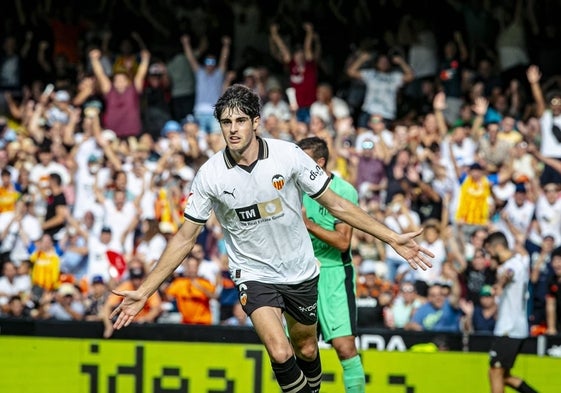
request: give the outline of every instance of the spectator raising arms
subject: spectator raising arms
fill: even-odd
[[[147,73],[150,59],[150,53],[146,50],[141,50],[141,61],[135,74],[133,80],[125,70],[115,70],[111,80],[104,72],[101,62],[101,51],[97,49],[93,49],[89,53],[93,71],[105,100],[105,110],[103,122],[104,127],[112,130],[121,138],[139,135],[142,130],[140,107],[140,96],[143,90],[145,77]]]

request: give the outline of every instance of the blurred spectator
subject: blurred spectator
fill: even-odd
[[[538,66],[533,65],[528,68],[527,73],[528,82],[530,83],[532,95],[535,101],[535,112],[540,121],[541,136],[540,151],[543,156],[557,160],[561,160],[561,91],[555,90],[547,92],[547,97],[544,96],[540,83],[541,77],[541,73]],[[550,166],[546,165],[540,177],[540,182],[543,187],[549,183],[561,183],[561,174]]]
[[[424,228],[423,233],[423,239],[419,243],[420,246],[432,252],[435,256],[431,259],[432,268],[427,270],[420,270],[414,271],[412,275],[416,281],[421,281],[428,285],[442,279],[442,274],[443,266],[447,258],[447,252],[443,238],[441,235],[441,227],[440,222],[434,219],[429,219],[421,225]]]
[[[559,196],[559,183],[548,183],[543,185],[542,192],[539,194],[535,203],[535,211],[532,223],[531,230],[528,235],[527,240],[527,247],[530,253],[540,249],[540,245],[542,244],[544,235],[552,235],[554,238],[554,244],[556,247],[561,245],[561,199]]]
[[[145,271],[141,264],[138,263],[133,266],[131,265],[128,274],[128,278],[120,283],[109,297],[104,305],[102,313],[105,328],[103,335],[106,338],[111,337],[114,331],[112,322],[109,318],[114,309],[119,305],[122,299],[119,294],[137,289],[140,285],[145,276]],[[161,306],[162,300],[157,291],[149,297],[145,306],[136,316],[133,323],[154,323],[162,311]]]
[[[457,212],[455,218],[457,224],[461,225],[466,240],[472,232],[477,229],[488,225],[490,218],[490,210],[489,205],[490,201],[492,184],[485,175],[482,166],[478,163],[472,163],[467,174],[461,183]]]
[[[29,250],[33,242],[37,242],[42,234],[41,224],[37,217],[33,214],[33,203],[30,196],[26,195],[19,200],[16,204],[16,209],[14,214],[0,216],[0,242],[0,262],[11,260],[19,267],[21,261],[29,259],[30,254]]]
[[[161,61],[156,61],[149,66],[146,79],[146,83],[142,92],[141,101],[141,108],[142,128],[143,132],[149,133],[155,139],[159,138],[160,131],[166,121],[171,120],[172,116],[169,101],[169,93],[170,83],[168,78],[166,66]]]
[[[317,64],[321,49],[318,35],[314,31],[314,25],[306,21],[302,26],[305,32],[303,45],[295,44],[291,51],[279,33],[279,26],[274,23],[270,25],[270,49],[272,56],[283,64],[288,71],[289,75],[290,88],[294,89],[294,94],[295,102],[291,102],[290,97],[291,110],[296,112],[296,120],[307,123],[310,121],[310,109],[316,98],[317,81],[318,75]]]
[[[393,196],[386,210],[386,216],[384,220],[385,225],[397,233],[404,233],[418,230],[420,224],[420,220],[418,214],[410,210],[408,203],[404,196],[403,192],[396,192]],[[385,253],[386,263],[388,267],[388,275],[387,279],[391,282],[394,282],[399,267],[408,263],[389,246],[385,244]]]
[[[103,318],[103,307],[107,300],[110,294],[110,292],[106,283],[102,276],[94,276],[89,284],[87,296],[83,301],[85,309],[84,314],[84,319],[87,321],[101,321]]]
[[[173,118],[177,121],[183,119],[186,115],[193,114],[195,95],[195,84],[194,71],[191,67],[190,63],[187,58],[185,46],[186,42],[181,36],[182,51],[176,54],[169,59],[166,65],[168,75],[170,83],[171,107]],[[206,40],[201,40],[198,49],[193,52],[197,58],[206,44]]]
[[[31,254],[29,259],[33,266],[31,274],[32,286],[40,288],[40,292],[54,290],[58,288],[60,284],[60,257],[61,253],[59,249],[55,248],[52,237],[48,234],[43,234],[34,246],[35,250]]]
[[[228,262],[227,255],[223,254],[220,259],[221,266],[220,271],[220,280],[217,285],[220,290],[218,299],[220,307],[220,320],[221,322],[229,318],[234,316],[233,308],[239,303],[238,297],[239,293],[237,288],[231,277],[228,267]]]
[[[516,244],[524,246],[526,237],[530,230],[535,211],[535,205],[528,197],[526,187],[523,182],[515,185],[514,195],[510,196],[500,214],[500,221],[495,225],[496,229],[502,231],[507,237],[510,247],[514,248]]]
[[[230,326],[246,326],[250,327],[253,326],[251,320],[243,310],[242,305],[238,302],[233,305],[233,315],[226,319],[221,322],[221,325]]]
[[[32,318],[32,309],[30,309],[19,295],[13,295],[8,301],[8,303],[4,311],[4,313],[0,312],[0,316],[11,318],[17,318],[22,319]]]
[[[479,292],[478,300],[474,304],[471,300],[461,299],[459,304],[460,308],[464,314],[462,317],[462,331],[468,333],[489,334],[493,334],[496,322],[498,308],[493,293],[492,287],[489,285],[484,285]]]
[[[532,329],[537,326],[546,327],[546,301],[548,290],[548,285],[550,280],[554,273],[553,270],[551,260],[554,249],[554,237],[546,234],[541,245],[541,250],[530,254],[531,269],[530,273],[529,292],[530,293],[528,305],[529,315],[529,321]]]
[[[423,303],[421,299],[417,297],[415,286],[412,282],[405,282],[400,283],[399,291],[394,298],[390,306],[386,311],[385,319],[387,327],[393,329],[402,329],[409,323],[413,314]]]
[[[184,275],[181,277],[175,277],[165,291],[166,295],[170,298],[175,299],[178,309],[182,316],[182,323],[189,324],[193,324],[208,325],[212,324],[212,314],[210,304],[210,300],[217,297],[215,285],[199,275],[199,260],[191,256],[183,262],[184,266]]]
[[[189,35],[183,35],[181,39],[185,54],[194,73],[195,77],[195,99],[193,113],[199,124],[200,128],[208,134],[216,134],[220,133],[220,127],[213,114],[214,105],[222,93],[225,86],[227,69],[230,52],[231,39],[225,35],[222,39],[222,46],[220,54],[218,58],[214,55],[209,53],[205,55],[203,65],[200,64],[196,57],[191,45],[191,41]]]
[[[159,259],[167,243],[166,238],[161,233],[159,223],[154,219],[146,219],[141,221],[140,234],[141,232],[135,251],[135,255],[146,262],[146,267],[150,270],[153,268]]]
[[[16,209],[16,201],[20,198],[20,193],[16,190],[11,178],[11,172],[6,169],[2,169],[0,173],[0,215],[9,212],[13,213]]]
[[[134,203],[126,200],[126,192],[119,188],[113,192],[112,198],[106,198],[97,187],[95,191],[97,199],[104,207],[104,225],[110,229],[113,237],[114,245],[120,244],[120,247],[116,247],[116,251],[131,253],[133,249],[133,227],[136,223],[135,220],[138,214],[138,199]]]
[[[548,292],[546,296],[546,312],[547,334],[554,335],[561,331],[561,252],[561,248],[556,248],[551,254],[551,265],[554,273],[551,277],[548,283]]]
[[[68,207],[65,195],[62,190],[62,181],[61,176],[57,173],[51,173],[48,180],[49,184],[43,197],[46,199],[46,211],[42,227],[44,233],[52,237],[54,241],[58,241],[63,233],[61,232],[65,225],[68,212]]]
[[[388,54],[382,53],[377,55],[375,61],[375,66],[361,69],[366,63],[372,59],[372,54],[368,52],[362,52],[347,69],[347,73],[349,77],[362,80],[366,85],[366,93],[362,107],[362,113],[359,118],[358,123],[358,127],[365,127],[370,116],[377,114],[381,116],[387,121],[394,121],[397,115],[397,93],[399,88],[404,84],[413,81],[414,77],[414,72],[404,59],[399,54]],[[392,63],[398,66],[401,70],[392,70]]]
[[[339,121],[349,118],[350,114],[350,110],[348,104],[342,99],[334,95],[333,88],[329,83],[323,82],[318,84],[316,91],[316,99],[310,107],[310,116],[319,116],[324,122],[328,130],[334,135],[337,128],[336,125]]]
[[[359,275],[356,294],[357,298],[357,322],[359,327],[385,327],[384,314],[389,306],[393,296],[392,284],[388,281],[382,279],[377,276],[378,269],[375,262],[370,260],[363,260],[358,269]]]
[[[84,238],[75,226],[68,225],[65,230],[59,242],[59,247],[63,253],[61,257],[61,273],[72,275],[76,281],[80,281],[87,273],[88,265],[88,251],[87,238]]]
[[[110,256],[116,257],[120,256],[122,260],[122,246],[120,242],[114,238],[111,227],[103,226],[100,234],[94,233],[86,233],[82,231],[83,236],[86,238],[88,246],[88,254],[86,276],[87,280],[91,280],[96,276],[101,276],[107,283],[112,279],[121,279],[123,274],[122,265],[119,270],[110,260]]]
[[[495,282],[495,271],[491,266],[491,262],[488,258],[483,248],[483,243],[482,241],[480,248],[476,248],[471,259],[466,260],[465,264],[460,267],[458,272],[460,276],[460,280],[465,289],[465,293],[464,298],[470,301],[474,304],[478,303],[480,291],[486,285],[493,285]]]
[[[0,91],[2,94],[7,91],[17,92],[21,88],[24,78],[23,71],[24,70],[22,57],[18,52],[18,44],[15,36],[11,35],[6,35],[2,41],[2,50],[0,53]],[[0,107],[0,111],[5,112],[5,108],[3,104]],[[4,98],[0,97],[0,103],[4,104]],[[21,47],[22,50],[25,47]]]
[[[26,297],[30,295],[31,285],[30,275],[21,275],[17,274],[17,268],[12,262],[8,261],[4,263],[2,270],[2,276],[0,276],[0,310],[5,309],[8,304],[11,297],[18,296]]]
[[[288,121],[291,117],[291,113],[289,105],[284,99],[281,84],[277,82],[269,86],[267,90],[267,99],[262,108],[262,118],[265,120],[271,116],[275,116],[277,120],[282,121]]]
[[[47,311],[48,317],[58,320],[82,320],[84,316],[84,306],[81,301],[80,296],[75,286],[70,283],[63,283],[56,292],[55,300],[56,301],[49,306]]]
[[[461,292],[459,283],[456,277],[453,282],[451,291],[449,295],[446,294],[446,290],[441,283],[434,283],[428,289],[427,302],[418,308],[414,313],[410,322],[405,325],[406,330],[441,332],[460,332],[460,319],[461,313],[459,309],[459,303]]]
[[[94,49],[89,52],[89,56],[92,66],[93,71],[105,100],[105,111],[103,121],[104,127],[113,130],[119,138],[125,138],[129,136],[138,136],[142,130],[140,107],[140,96],[144,87],[144,80],[148,69],[150,58],[150,53],[146,50],[141,51],[141,62],[136,72],[132,75],[129,74],[127,69],[116,69],[111,80],[103,69],[101,62],[101,53],[98,49]]]

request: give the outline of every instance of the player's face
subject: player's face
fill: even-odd
[[[235,109],[227,109],[220,115],[220,125],[225,142],[232,153],[242,155],[252,143],[257,143],[255,136],[255,132],[259,123],[259,117],[252,119],[246,114],[238,109],[234,108]]]

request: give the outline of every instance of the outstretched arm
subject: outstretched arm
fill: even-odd
[[[128,326],[142,309],[148,298],[155,292],[165,279],[169,277],[186,257],[193,247],[199,234],[203,227],[187,220],[169,242],[160,259],[156,266],[149,274],[139,288],[135,291],[114,292],[118,295],[124,298],[120,305],[111,313],[110,320],[117,315],[119,316],[113,326],[117,329]]]
[[[434,254],[428,250],[420,246],[413,239],[422,233],[422,229],[417,231],[403,234],[398,234],[370,216],[362,209],[328,189],[316,200],[320,203],[334,216],[354,227],[367,233],[383,241],[391,246],[400,255],[406,260],[413,269],[417,269],[419,267],[424,270],[433,265],[428,259],[434,257]]]

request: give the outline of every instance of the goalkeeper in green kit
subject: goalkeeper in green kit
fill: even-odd
[[[353,227],[333,217],[321,204],[304,194],[303,204],[304,212],[304,221],[311,237],[315,255],[320,262],[320,273],[318,287],[318,311],[319,329],[324,340],[332,345],[336,351],[343,369],[343,378],[346,393],[365,393],[365,378],[363,366],[355,344],[355,337],[357,333],[355,285],[355,275],[350,248]],[[351,184],[339,177],[327,171],[326,167],[329,157],[329,150],[325,141],[317,137],[309,137],[298,142],[298,146],[311,157],[331,178],[330,189],[337,194],[353,203],[358,205],[358,195],[356,189]]]

